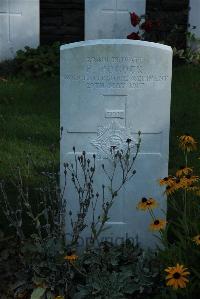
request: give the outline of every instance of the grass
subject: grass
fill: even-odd
[[[199,135],[200,129],[200,66],[185,65],[180,67],[174,68],[173,72],[172,91],[171,116],[170,143],[170,148],[169,171],[172,175],[178,166],[183,165],[183,156],[178,146],[177,137],[186,133],[190,134],[200,143],[200,137]],[[200,164],[200,160],[195,159],[200,156],[199,151],[198,152],[191,154],[192,165],[199,169]]]
[[[57,78],[28,80],[17,78],[10,78],[7,82],[3,81],[0,81],[0,156],[0,178],[4,178],[7,176],[9,168],[20,163],[30,150],[37,165],[39,165],[49,158],[50,155],[49,148],[52,144],[56,144],[58,151],[59,127],[59,79]]]
[[[37,164],[39,165],[49,158],[49,146],[56,143],[57,153],[59,148],[59,78],[32,79],[26,80],[22,78],[11,78],[6,82],[0,80],[0,164],[0,178],[6,178],[10,165],[15,165],[19,163],[27,152],[31,149],[32,154]],[[173,71],[172,94],[171,117],[170,152],[170,159],[169,168],[170,172],[183,163],[183,161],[177,146],[177,137],[187,132],[191,134],[198,139],[200,130],[200,67],[188,65],[177,67]],[[196,158],[199,154],[195,153],[192,158]]]

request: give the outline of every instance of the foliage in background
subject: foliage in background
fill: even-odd
[[[25,47],[25,51],[21,50],[17,51],[17,54],[15,60],[17,73],[21,73],[22,74],[26,77],[30,77],[57,76],[59,73],[59,60],[60,44],[57,42],[50,46],[40,46],[36,49]]]
[[[50,46],[46,45],[40,46],[37,48],[31,48],[27,46],[22,50],[17,51],[16,56],[13,60],[4,61],[0,63],[0,76],[21,75],[25,77],[31,78],[52,77],[59,75],[59,61],[60,53],[59,55],[60,47],[60,43],[57,42]]]
[[[127,36],[128,39],[137,40],[144,40],[153,42],[157,42],[171,46],[173,48],[174,62],[180,64],[181,62],[186,63],[191,63],[196,65],[200,64],[200,50],[194,47],[195,43],[199,43],[199,41],[194,35],[189,32],[185,32],[187,43],[187,47],[183,49],[178,49],[174,46],[177,44],[177,33],[182,30],[181,26],[174,25],[174,26],[170,33],[166,36],[164,40],[159,40],[158,34],[160,25],[160,20],[154,20],[150,19],[145,15],[139,16],[133,11],[130,15],[131,24],[136,30]]]
[[[173,48],[173,54],[176,59],[176,57],[178,58],[183,61],[184,61],[189,64],[200,65],[200,44],[200,40],[195,37],[195,35],[189,32],[185,35],[187,35],[187,45],[186,49],[182,49],[180,50],[176,49],[176,47]]]

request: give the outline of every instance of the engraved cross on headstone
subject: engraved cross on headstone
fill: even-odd
[[[11,18],[13,17],[17,17],[22,16],[22,13],[18,11],[15,11],[15,12],[11,10],[10,5],[10,0],[6,0],[6,7],[7,7],[4,11],[3,9],[2,11],[0,7],[0,18],[2,16],[7,16],[8,30],[8,42],[10,43],[12,42],[11,33]]]
[[[102,9],[102,12],[107,14],[111,14],[114,15],[114,19],[113,34],[113,38],[119,38],[118,34],[120,25],[120,21],[122,14],[126,14],[127,16],[127,22],[128,20],[128,15],[130,11],[128,9],[124,8],[120,8],[120,4],[122,4],[122,1],[120,0],[115,0],[114,5],[114,7],[108,8],[106,8]]]

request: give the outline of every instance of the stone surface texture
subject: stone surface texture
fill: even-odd
[[[140,242],[145,246],[154,246],[156,240],[149,231],[149,224],[151,220],[147,213],[136,211],[137,202],[143,197],[154,197],[159,201],[160,207],[156,212],[157,217],[165,217],[159,209],[166,209],[166,199],[163,194],[164,190],[158,185],[158,179],[168,175],[169,134],[170,120],[171,83],[172,67],[172,51],[170,47],[149,42],[122,40],[106,40],[88,41],[61,46],[61,125],[63,129],[63,136],[61,142],[61,187],[64,183],[63,166],[64,162],[73,160],[73,145],[79,155],[84,149],[91,160],[93,154],[97,154],[97,176],[94,181],[95,190],[101,194],[101,184],[107,184],[101,166],[103,162],[109,170],[110,164],[109,148],[114,145],[119,149],[124,147],[128,136],[132,141],[137,140],[137,132],[141,131],[142,142],[140,152],[135,165],[136,175],[120,192],[111,211],[111,217],[107,225],[110,229],[105,232],[106,237],[112,237],[114,242],[119,238],[134,237],[138,235]],[[78,210],[76,194],[69,182],[65,196],[68,200],[69,208],[75,215]],[[87,237],[88,233],[86,228],[82,236]],[[91,221],[89,212],[88,223]],[[120,179],[119,172],[116,179]]]
[[[85,40],[111,38],[125,39],[133,30],[133,28],[130,22],[130,14],[128,13],[135,11],[139,15],[144,15],[146,10],[146,0],[109,0],[111,1],[103,0],[102,1],[96,0],[85,0]]]
[[[39,30],[40,25],[39,4],[39,0],[1,0],[0,3],[0,60],[10,59],[14,57],[17,50],[22,49],[26,46],[33,47],[37,47],[39,43]]]

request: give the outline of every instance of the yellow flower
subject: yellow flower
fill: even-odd
[[[164,193],[168,196],[172,195],[173,194],[178,190],[183,189],[185,189],[189,191],[197,191],[198,189],[198,187],[194,186],[194,182],[195,183],[199,181],[199,177],[197,176],[193,176],[189,174],[188,175],[181,177],[174,178],[174,185],[169,186],[169,185],[167,186],[165,191]]]
[[[189,175],[185,175],[187,176],[182,177],[182,184],[184,188],[187,188],[193,186],[194,184],[195,183],[199,181],[199,176]]]
[[[171,187],[174,186],[175,180],[176,179],[172,176],[167,176],[169,177],[166,177],[162,179],[159,180],[159,184],[162,186],[166,185]]]
[[[179,145],[182,150],[189,152],[193,151],[197,149],[197,143],[193,137],[187,134],[182,136],[179,139]]]
[[[181,288],[185,288],[187,283],[190,281],[186,278],[190,273],[191,272],[185,271],[188,269],[183,267],[185,266],[177,264],[175,267],[169,267],[164,271],[168,273],[166,277],[166,285],[169,286],[173,287],[175,289]]]
[[[171,186],[167,186],[165,192],[164,193],[168,196],[173,194],[173,192],[174,194],[177,189],[174,187],[176,186],[169,187]]]
[[[154,222],[150,224],[150,230],[154,231],[158,231],[164,229],[166,225],[166,221],[162,219],[157,219],[155,220],[154,221]]]
[[[198,187],[192,184],[193,185],[191,185],[187,187],[186,186],[186,190],[190,192],[191,190],[191,192],[195,192],[196,194],[197,195],[198,195],[199,189]]]
[[[197,245],[200,245],[200,235],[198,235],[194,237],[193,240]]]
[[[66,260],[70,262],[73,262],[77,260],[78,258],[79,257],[75,254],[71,254],[67,255],[63,258]]]
[[[157,207],[158,205],[157,201],[156,200],[152,198],[148,198],[148,199],[144,197],[143,197],[139,203],[138,202],[137,208],[141,210],[145,211],[149,209],[153,209]]]
[[[190,175],[192,172],[193,171],[192,168],[183,166],[182,165],[179,169],[178,171],[177,169],[176,176],[179,177],[180,177],[184,175]]]

